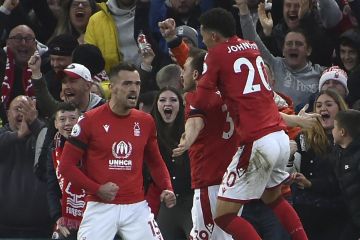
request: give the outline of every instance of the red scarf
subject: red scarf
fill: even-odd
[[[85,190],[82,189],[72,184],[59,173],[59,167],[60,159],[63,148],[65,142],[65,138],[61,136],[59,132],[54,136],[54,142],[55,148],[52,153],[54,166],[55,168],[56,174],[62,193],[61,203],[62,207],[62,216],[63,221],[61,224],[65,226],[69,229],[78,229],[81,222],[86,203],[85,200]]]
[[[6,63],[5,75],[2,83],[1,90],[1,101],[4,105],[4,106],[7,110],[11,101],[16,96],[12,96],[12,92],[15,79],[15,60],[13,52],[8,48],[7,48],[6,52],[7,56]],[[24,90],[24,94],[28,96],[34,96],[34,92],[31,80],[32,71],[27,67],[23,69],[22,78],[22,85]]]

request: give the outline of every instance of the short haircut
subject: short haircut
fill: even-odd
[[[350,136],[350,137],[354,139],[360,136],[360,126],[359,121],[360,123],[360,111],[351,109],[350,109],[343,111],[339,111],[335,117],[335,121],[336,120],[339,127],[340,128],[344,128],[346,131]]]
[[[123,62],[119,64],[114,66],[110,69],[109,75],[109,79],[111,83],[112,82],[114,77],[117,77],[119,72],[122,71],[128,71],[132,72],[137,71],[137,70],[136,66],[130,63],[126,62]]]
[[[200,16],[199,21],[203,28],[208,31],[214,31],[220,33],[223,37],[228,38],[234,36],[236,33],[236,25],[235,20],[232,14],[228,11],[222,8],[214,8],[207,11]]]
[[[73,111],[77,111],[79,114],[80,116],[81,113],[79,109],[79,108],[76,107],[73,103],[67,102],[60,102],[58,106],[57,107],[56,111],[54,115],[54,119],[55,118],[58,112],[63,112],[68,111],[72,112]]]
[[[158,73],[156,75],[156,82],[160,90],[161,89],[169,86],[178,89],[180,85],[181,79],[181,69],[179,65],[175,64],[169,64],[160,69]]]
[[[303,36],[305,40],[305,44],[306,43],[308,47],[312,47],[312,45],[309,37],[307,33],[301,28],[299,27],[288,31],[285,36],[286,39],[286,36],[290,33],[297,33],[303,35]],[[284,40],[284,45],[285,43],[285,38]]]
[[[195,51],[191,53],[189,53],[189,57],[193,58],[192,59],[190,65],[193,70],[197,70],[200,75],[201,75],[203,71],[204,59],[206,55],[206,51],[202,50],[203,49],[198,49],[198,51]]]

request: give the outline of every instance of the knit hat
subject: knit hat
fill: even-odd
[[[73,64],[68,65],[63,71],[66,75],[73,79],[76,79],[81,78],[89,82],[93,82],[90,71],[84,66],[80,64],[75,63],[71,63]]]
[[[88,68],[91,73],[92,76],[98,74],[104,70],[105,66],[105,61],[100,50],[97,46],[90,44],[84,44],[77,46],[73,53],[73,63],[78,63],[83,65]]]
[[[348,78],[346,73],[344,70],[337,66],[333,66],[327,69],[323,72],[319,82],[319,91],[321,91],[321,89],[325,82],[329,80],[334,80],[338,81],[343,85],[346,90],[346,94],[348,94],[349,91],[347,87],[347,78]]]
[[[177,36],[185,37],[189,39],[193,44],[194,46],[198,47],[198,33],[194,28],[184,25],[183,25],[176,28]]]
[[[77,39],[72,36],[73,35],[67,34],[62,34],[57,36],[50,41],[48,45],[49,50],[48,51],[50,55],[65,56],[71,56],[75,48],[79,45]]]

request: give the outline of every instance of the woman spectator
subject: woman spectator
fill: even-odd
[[[295,157],[294,164],[298,172],[293,173],[291,176],[295,183],[292,187],[293,201],[293,205],[300,217],[306,232],[310,240],[337,239],[343,227],[343,223],[346,218],[344,207],[339,188],[334,178],[329,157],[329,153],[333,145],[333,140],[331,132],[334,126],[334,118],[337,112],[347,109],[347,106],[342,97],[333,90],[330,89],[321,91],[315,101],[314,106],[315,112],[321,115],[318,126],[314,128],[304,131],[297,137],[297,151],[294,156]],[[317,224],[321,221],[321,225]]]
[[[84,43],[83,38],[90,16],[98,10],[95,0],[71,0],[69,1],[64,1],[62,6],[63,10],[58,22],[57,26],[52,37],[58,36],[60,34],[69,33],[73,35],[73,36],[77,38],[80,44]]]
[[[157,137],[160,151],[170,173],[173,187],[177,198],[177,205],[171,209],[164,206],[160,206],[157,220],[160,229],[163,235],[164,239],[185,239],[189,236],[192,225],[191,213],[193,193],[191,186],[189,158],[187,153],[175,158],[172,157],[172,149],[176,148],[184,130],[184,106],[182,97],[176,89],[169,87],[165,87],[160,90],[156,96],[151,113],[155,120],[158,133]],[[154,188],[150,187],[148,194],[152,192]]]

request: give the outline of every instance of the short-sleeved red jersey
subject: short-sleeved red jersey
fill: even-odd
[[[65,145],[61,159],[60,166],[60,172],[72,182],[84,188],[88,194],[87,200],[102,202],[95,194],[101,184],[108,182],[112,182],[118,185],[119,189],[116,198],[110,203],[121,204],[125,204],[138,202],[144,200],[142,168],[143,170],[143,159],[146,159],[148,167],[155,182],[161,189],[172,189],[169,173],[159,151],[156,136],[156,128],[153,118],[149,114],[133,109],[128,116],[119,116],[113,113],[108,104],[104,105],[85,113],[74,127],[70,138]],[[76,166],[79,154],[83,160],[83,173]]]
[[[205,124],[204,127],[199,134],[196,140],[191,146],[189,150],[190,163],[191,167],[192,188],[200,188],[220,184],[227,167],[230,163],[237,149],[236,146],[236,134],[233,121],[228,111],[219,94],[214,92],[207,100],[212,102],[212,107],[203,111],[192,106],[195,97],[195,93],[191,92],[186,94],[186,101],[185,115],[186,119],[193,117],[199,117],[203,118]]]
[[[207,96],[218,89],[221,93],[223,99],[229,109],[231,115],[234,119],[236,130],[239,135],[239,139],[242,144],[248,143],[260,138],[272,132],[287,128],[284,123],[273,100],[273,94],[268,82],[264,67],[264,63],[257,46],[254,42],[246,41],[235,36],[230,38],[226,41],[218,44],[209,50],[205,59],[203,75],[197,87],[197,95],[194,107],[204,109],[209,107],[208,98]]]

